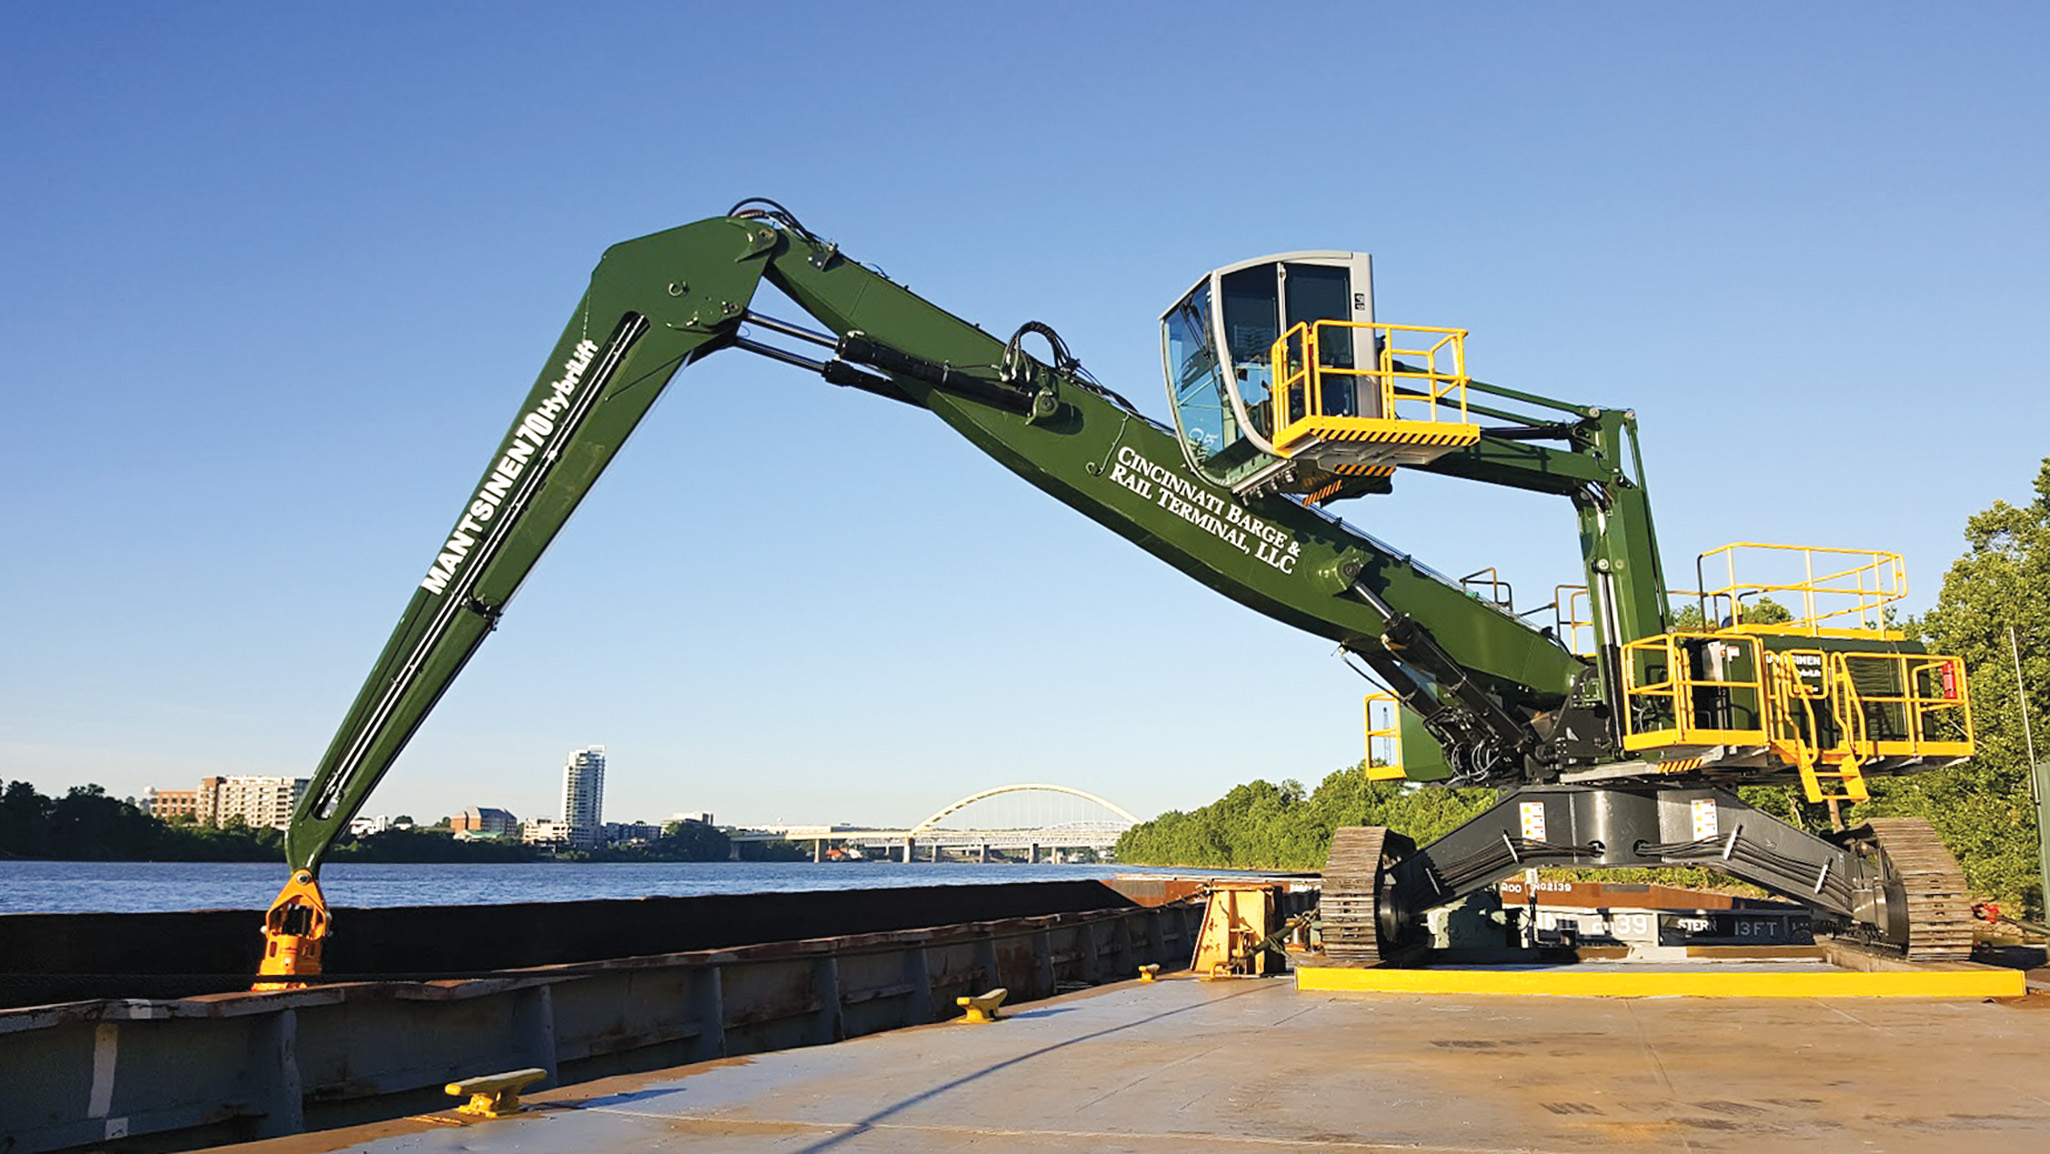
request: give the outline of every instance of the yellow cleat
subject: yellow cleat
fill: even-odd
[[[470,1096],[469,1102],[456,1108],[459,1113],[495,1118],[522,1112],[527,1108],[519,1102],[519,1094],[527,1087],[547,1077],[546,1071],[539,1068],[528,1068],[497,1074],[472,1078],[446,1084],[445,1092],[454,1096]]]
[[[984,994],[958,997],[956,1004],[966,1009],[966,1015],[962,1020],[970,1025],[996,1021],[999,1017],[998,1009],[1009,995],[1007,989],[999,987]]]

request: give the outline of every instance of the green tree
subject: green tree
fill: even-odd
[[[1936,606],[1920,622],[1911,622],[1935,652],[1958,655],[1966,665],[1977,753],[1971,760],[1950,769],[1874,783],[1872,801],[1854,809],[1852,821],[1879,815],[1920,815],[1929,820],[1958,859],[1974,891],[2027,907],[2040,918],[2044,910],[2021,704],[2025,695],[2030,717],[2041,722],[2050,708],[2050,459],[2044,460],[2034,481],[2035,499],[2019,507],[2001,500],[1967,520],[1967,552],[1949,567]],[[2022,676],[2018,684],[2009,630],[2020,653]]]
[[[395,828],[343,841],[335,847],[332,856],[335,860],[397,863],[491,862],[495,863],[533,861],[540,856],[537,847],[492,839],[458,840],[448,831],[421,827]]]
[[[1493,791],[1418,787],[1398,782],[1370,782],[1358,765],[1332,773],[1307,796],[1301,784],[1291,779],[1275,784],[1260,779],[1234,788],[1218,801],[1191,812],[1172,811],[1128,830],[1116,845],[1121,862],[1217,868],[1320,870],[1334,831],[1340,825],[1385,825],[1423,841],[1434,839],[1486,808],[1495,799]]]
[[[19,857],[43,857],[47,851],[47,825],[50,800],[42,795],[28,781],[10,781],[0,793],[0,856]]]
[[[729,837],[718,828],[702,822],[676,822],[667,827],[654,848],[667,860],[694,861],[721,861],[729,859],[731,845]]]
[[[130,803],[107,795],[100,785],[74,786],[49,806],[46,822],[46,849],[51,856],[68,859],[128,860],[150,856],[164,827]]]
[[[274,829],[251,829],[237,817],[225,828],[194,824],[189,818],[170,825],[145,814],[129,801],[108,796],[97,783],[73,787],[60,798],[44,797],[29,782],[9,782],[0,793],[0,857],[26,857],[73,860],[277,861],[282,855],[282,832]]]
[[[1782,624],[1793,620],[1793,615],[1789,609],[1769,597],[1762,596],[1756,601],[1743,606],[1742,619],[1745,624],[1756,625]],[[1673,617],[1672,628],[1676,631],[1698,631],[1704,628],[1704,617],[1699,602],[1683,605]],[[1727,622],[1717,622],[1719,628]]]

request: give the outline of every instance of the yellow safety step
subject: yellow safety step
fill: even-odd
[[[1860,769],[1860,760],[1854,757],[1845,757],[1833,770],[1827,762],[1803,760],[1797,763],[1807,800],[1811,802],[1821,802],[1831,800],[1861,802],[1869,799],[1868,787]],[[1841,792],[1829,792],[1830,783],[1836,783]]]

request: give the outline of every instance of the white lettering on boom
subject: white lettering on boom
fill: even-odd
[[[1302,549],[1289,533],[1269,523],[1178,470],[1159,464],[1128,445],[1118,448],[1108,479],[1160,508],[1283,573],[1293,573]]]
[[[457,526],[443,546],[420,587],[434,594],[444,593],[461,565],[469,556],[485,523],[496,517],[520,475],[527,470],[537,450],[556,429],[556,418],[568,408],[569,398],[575,393],[599,348],[589,339],[576,344],[560,378],[548,384],[549,395],[522,416],[503,452],[465,510]]]

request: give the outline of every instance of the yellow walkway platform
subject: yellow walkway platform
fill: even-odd
[[[1375,968],[1302,967],[1296,970],[1297,989],[1307,991],[1459,995],[1487,994],[1598,997],[1789,998],[2019,998],[2028,992],[2023,971],[1984,966],[1865,972],[1833,968],[1801,968],[1729,965],[1725,968],[1680,967],[1670,968],[1648,965],[1588,966],[1563,966],[1399,969]]]

